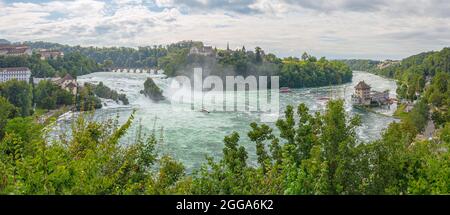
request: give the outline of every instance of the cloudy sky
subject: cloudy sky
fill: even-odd
[[[0,37],[12,41],[37,41],[41,40],[73,45],[116,46],[129,46],[133,47],[160,44],[166,44],[183,40],[200,40],[209,45],[225,48],[228,41],[233,49],[245,45],[248,50],[260,45],[264,50],[283,56],[299,56],[305,51],[317,56],[325,56],[329,58],[347,58],[398,59],[424,51],[439,50],[446,46],[450,46],[450,0],[336,0],[329,1],[321,0],[110,0],[106,1],[90,0],[60,0],[56,1],[40,0],[24,0],[18,1],[0,0]]]

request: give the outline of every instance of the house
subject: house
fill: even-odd
[[[379,106],[389,104],[390,100],[389,96],[389,92],[388,90],[381,92],[376,91],[372,91],[370,86],[363,81],[360,81],[355,87],[355,92],[352,96],[352,101],[353,105],[358,106]]]
[[[371,100],[370,97],[371,87],[363,81],[360,81],[355,87],[355,92],[352,98],[353,103],[358,104],[366,105],[370,105]]]
[[[189,55],[193,55],[210,56],[215,56],[216,54],[215,50],[211,47],[213,46],[209,46],[195,47],[195,46],[190,49]]]
[[[42,81],[50,81],[55,84],[59,86],[60,88],[72,93],[74,95],[76,95],[77,91],[78,84],[76,80],[70,75],[68,74],[62,78],[58,77],[48,78],[33,78],[33,83],[36,85],[40,83]]]
[[[385,60],[381,62],[377,65],[378,70],[379,69],[383,69],[389,67],[389,66],[401,63],[400,61],[392,60]]]
[[[62,58],[64,55],[64,53],[60,51],[56,50],[50,50],[42,49],[38,51],[38,53],[40,56],[40,58],[41,60],[54,59]]]
[[[14,67],[10,68],[0,68],[0,83],[15,79],[21,81],[25,81],[28,83],[30,79],[31,75],[31,71],[29,68],[25,67]]]
[[[0,45],[0,56],[27,56],[25,55],[31,56],[32,52],[32,51],[30,47],[26,45],[16,45],[2,44],[4,45]]]
[[[70,92],[74,95],[78,94],[77,93],[77,90],[78,84],[76,80],[70,74],[66,74],[63,78],[58,79],[53,82],[63,89]]]

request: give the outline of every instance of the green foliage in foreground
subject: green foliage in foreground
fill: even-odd
[[[414,141],[418,130],[410,120],[391,124],[380,140],[362,145],[356,141],[356,129],[360,124],[359,117],[350,117],[345,114],[342,100],[329,102],[324,113],[311,114],[305,105],[301,104],[296,108],[288,106],[285,112],[285,118],[277,121],[276,126],[279,131],[279,136],[268,125],[252,123],[248,135],[251,141],[255,144],[258,164],[254,166],[248,164],[248,153],[239,143],[239,136],[236,132],[224,138],[223,158],[217,161],[211,158],[191,175],[186,176],[183,166],[169,157],[155,153],[156,140],[154,135],[144,136],[139,128],[134,143],[125,145],[119,144],[119,139],[129,130],[133,120],[133,114],[125,124],[119,125],[116,119],[103,122],[88,120],[86,116],[79,117],[73,125],[71,135],[63,135],[51,142],[44,141],[45,129],[28,118],[16,118],[8,121],[4,137],[0,143],[0,194],[220,194],[445,194],[450,192],[450,153],[448,149],[450,137],[450,123],[447,123],[441,131],[439,143],[428,141]]]
[[[442,131],[440,144],[428,141],[414,141],[418,129],[410,120],[391,124],[380,140],[365,144],[357,144],[355,130],[359,123],[359,117],[350,118],[344,114],[343,101],[330,101],[324,114],[311,115],[305,105],[299,105],[295,116],[293,107],[288,107],[285,113],[286,118],[277,122],[277,127],[280,131],[279,137],[274,135],[271,128],[265,125],[251,124],[252,130],[247,134],[255,145],[258,158],[258,166],[249,166],[246,161],[247,155],[244,149],[238,145],[239,136],[235,133],[225,138],[224,158],[217,162],[210,158],[208,164],[204,165],[194,176],[191,192],[195,194],[439,194],[450,193],[450,171],[448,167],[450,163],[448,146],[450,123]]]
[[[119,139],[124,135],[129,128],[133,119],[133,114],[126,123],[120,126],[117,122],[112,120],[102,123],[95,122],[84,117],[80,117],[73,126],[71,138],[62,137],[57,141],[49,143],[44,141],[42,137],[42,128],[29,119],[25,118],[19,118],[9,121],[5,136],[0,145],[0,193],[5,194],[140,194],[144,193],[159,194],[169,193],[177,180],[184,176],[184,169],[180,164],[165,156],[160,157],[155,153],[154,148],[156,141],[153,135],[146,137],[140,135],[136,138],[135,143],[129,146],[123,146],[118,144]],[[159,170],[154,170],[155,165],[159,165]]]
[[[16,116],[18,116],[19,110],[13,105],[5,98],[1,96],[0,97],[0,140],[3,138],[4,133],[4,129],[8,121],[8,119],[11,119],[15,117]]]

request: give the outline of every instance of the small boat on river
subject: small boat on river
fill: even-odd
[[[281,87],[280,89],[280,93],[287,93],[291,92],[291,89],[287,87]]]

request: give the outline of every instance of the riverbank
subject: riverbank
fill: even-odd
[[[392,117],[397,119],[401,119],[400,117],[395,114],[395,111],[392,115],[384,113],[378,111],[373,108],[360,106],[353,106],[354,108],[365,111],[376,114],[382,116],[388,117]]]
[[[74,106],[72,105],[70,106],[63,106],[57,109],[53,110],[41,110],[43,109],[36,110],[36,114],[35,118],[37,123],[45,125],[49,125],[50,124],[54,121],[61,116],[74,109]]]

